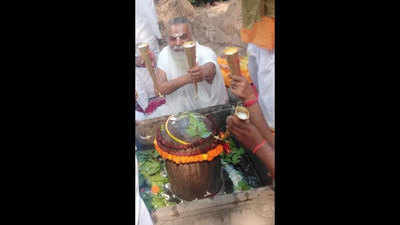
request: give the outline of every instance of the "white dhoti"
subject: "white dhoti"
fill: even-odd
[[[221,72],[218,64],[216,54],[209,48],[196,43],[196,60],[198,65],[200,66],[210,62],[214,64],[216,69],[216,74],[211,84],[204,80],[197,83],[198,87],[198,96],[196,99],[194,84],[188,84],[179,88],[173,92],[165,96],[166,98],[166,104],[170,114],[175,114],[181,112],[191,111],[216,105],[225,104],[228,102],[228,97]],[[163,70],[166,74],[168,80],[172,80],[177,78],[186,74],[189,68],[184,52],[176,53],[167,46],[160,53],[157,65],[159,69]]]
[[[268,124],[271,128],[275,129],[275,54],[274,50],[270,51],[259,47],[249,42],[247,51],[248,57],[248,66],[249,72],[254,83],[259,93],[259,103],[264,116]]]

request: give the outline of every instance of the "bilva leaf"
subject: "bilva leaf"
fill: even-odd
[[[210,133],[206,127],[205,123],[201,120],[200,120],[193,115],[191,114],[189,114],[189,124],[186,130],[186,133],[192,137],[194,137],[198,136],[202,138],[206,138],[212,134]]]

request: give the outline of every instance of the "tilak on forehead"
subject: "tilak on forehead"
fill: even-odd
[[[179,26],[178,28],[177,26],[174,32],[171,32],[170,36],[174,38],[182,38],[183,35],[188,33],[188,31],[185,31],[186,26],[185,28],[185,26]]]
[[[173,37],[176,38],[180,38],[186,33],[175,33],[170,35]]]

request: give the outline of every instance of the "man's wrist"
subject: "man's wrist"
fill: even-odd
[[[258,100],[258,94],[256,89],[255,86],[252,85],[251,87],[252,89],[252,93],[242,99],[242,101],[243,101],[249,106],[257,102]]]
[[[252,153],[255,154],[256,154],[258,150],[262,148],[266,143],[267,145],[267,141],[264,139],[260,142],[262,143],[257,144],[256,146],[252,148]]]
[[[184,84],[185,85],[192,83],[192,81],[191,77],[189,73],[188,73],[185,75]]]
[[[252,106],[257,103],[258,103],[258,98],[256,97],[255,99],[249,100],[244,102],[243,105],[248,108]]]
[[[241,101],[245,102],[257,99],[257,96],[254,94],[252,94],[247,96],[241,99],[243,100]]]

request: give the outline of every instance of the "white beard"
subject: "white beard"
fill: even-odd
[[[174,76],[178,77],[186,74],[189,69],[189,67],[186,56],[184,51],[175,51],[170,48],[169,50],[173,65],[170,65],[174,68],[171,70],[175,72]]]

